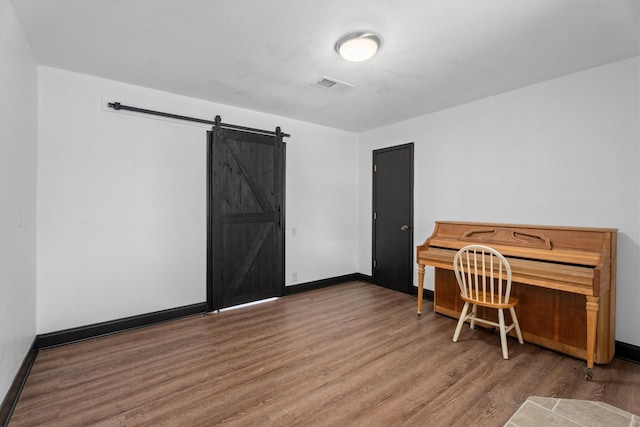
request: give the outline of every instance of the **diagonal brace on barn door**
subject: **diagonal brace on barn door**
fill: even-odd
[[[246,276],[253,265],[254,261],[273,227],[273,223],[269,222],[261,225],[259,232],[256,235],[251,245],[251,250],[247,252],[238,271],[226,291],[227,294],[232,294],[237,291]]]
[[[251,168],[245,160],[243,155],[236,141],[237,140],[226,140],[225,138],[224,142],[232,156],[240,168],[249,186],[260,206],[263,212],[273,212],[268,196],[264,192],[260,183],[253,172]]]

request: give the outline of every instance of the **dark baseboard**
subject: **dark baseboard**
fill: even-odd
[[[636,346],[634,345],[616,341],[615,346],[615,357],[635,363],[640,364],[640,346]]]
[[[186,306],[163,310],[159,311],[90,325],[43,334],[37,336],[34,345],[38,350],[67,344],[137,328],[206,312],[206,302],[202,302]]]
[[[372,277],[359,273],[351,274],[304,283],[285,287],[285,296],[309,291],[346,283],[352,281],[361,281],[369,283],[372,283]]]
[[[423,300],[428,300],[433,302],[434,300],[434,291],[426,289],[424,289],[423,292]],[[417,296],[418,287],[414,286],[413,286],[411,294]]]
[[[20,395],[36,358],[38,351],[35,346],[35,338],[21,365],[11,385],[0,406],[0,425],[4,427],[8,425],[11,416],[18,401]]]
[[[365,275],[361,273],[354,273],[353,275],[355,278],[351,280],[355,280],[364,282],[372,284],[374,284],[372,276]]]
[[[372,276],[368,276],[361,273],[354,273],[346,275],[300,284],[285,287],[284,295],[290,295],[313,290],[346,283],[352,281],[361,281],[366,283],[375,284]],[[434,301],[434,293],[432,290],[424,289],[422,298],[430,301]],[[417,296],[417,287],[413,286],[410,294]]]
[[[38,335],[35,340],[34,347],[40,349],[54,347],[137,328],[192,315],[206,312],[206,301],[186,306],[149,313],[80,327],[74,328]],[[372,283],[372,277],[359,273],[355,273],[341,276],[285,287],[285,295],[293,294],[340,284],[352,281],[361,281]]]

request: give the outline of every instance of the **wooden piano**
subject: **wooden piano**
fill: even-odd
[[[437,221],[432,235],[416,249],[418,268],[418,301],[417,316],[421,317],[425,266],[435,267],[434,308],[436,312],[458,318],[463,305],[453,270],[453,257],[460,248],[473,243],[490,246],[501,252],[508,260],[512,269],[512,295],[518,298],[517,314],[524,340],[585,360],[587,364],[587,380],[592,378],[594,363],[603,364],[611,362],[614,356],[615,342],[616,262],[617,229],[568,227]]]

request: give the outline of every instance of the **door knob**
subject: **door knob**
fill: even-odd
[[[400,229],[403,231],[407,231],[409,229],[408,225],[404,224],[406,225],[403,225]]]

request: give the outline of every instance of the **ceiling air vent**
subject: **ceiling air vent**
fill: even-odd
[[[354,86],[350,84],[325,76],[321,78],[316,82],[312,83],[312,85],[318,87],[330,90],[331,91],[339,93],[343,93],[354,88]]]

